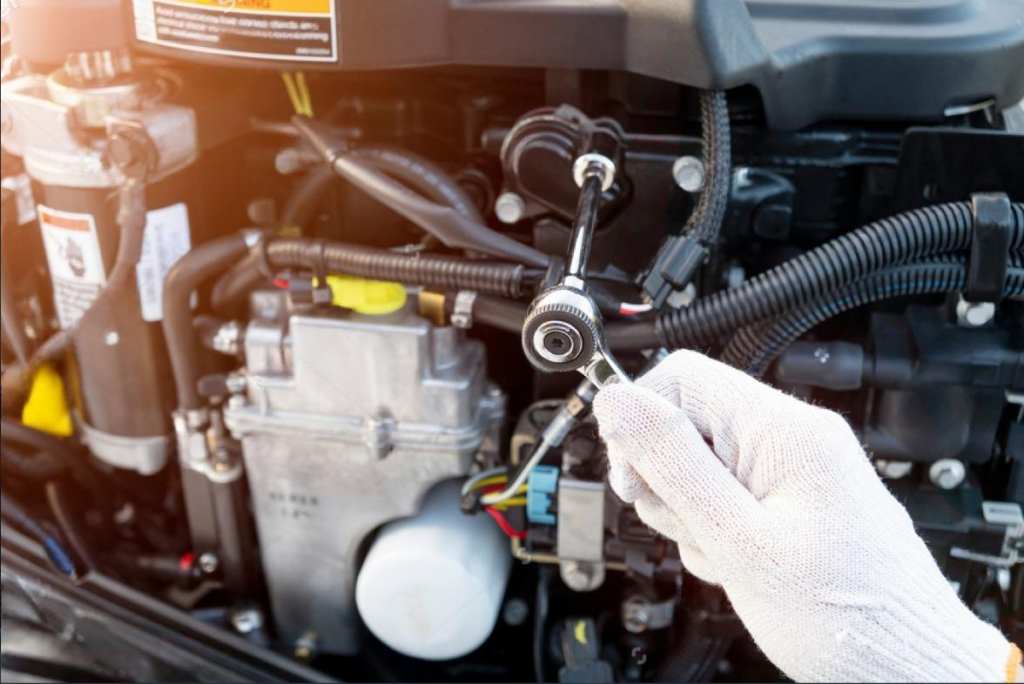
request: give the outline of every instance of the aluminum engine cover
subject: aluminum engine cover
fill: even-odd
[[[484,347],[453,328],[437,328],[408,310],[388,317],[348,317],[290,316],[283,324],[266,316],[251,323],[246,340],[248,390],[232,399],[224,414],[227,426],[242,443],[260,541],[262,560],[277,628],[286,643],[313,638],[319,651],[353,656],[358,650],[354,589],[360,555],[367,537],[387,522],[416,514],[428,490],[443,480],[467,475],[477,453],[495,444],[506,404],[503,395],[487,383]],[[266,314],[269,298],[255,306]]]

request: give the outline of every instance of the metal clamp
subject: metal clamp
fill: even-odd
[[[454,302],[454,308],[450,319],[453,327],[460,329],[467,330],[472,328],[474,324],[474,318],[473,313],[476,301],[478,296],[476,292],[470,291],[460,291],[456,296]]]

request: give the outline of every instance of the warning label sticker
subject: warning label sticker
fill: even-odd
[[[143,319],[149,323],[163,320],[163,292],[164,280],[171,269],[191,248],[189,220],[186,204],[181,203],[164,208],[148,212],[141,257],[136,270]]]
[[[54,290],[54,300],[60,324],[63,329],[70,329],[95,301],[106,282],[106,273],[94,219],[91,215],[62,212],[39,205],[37,211]]]
[[[273,60],[320,62],[336,62],[338,58],[338,44],[335,14],[335,0],[133,0],[136,34],[139,40],[163,46],[199,52]]]

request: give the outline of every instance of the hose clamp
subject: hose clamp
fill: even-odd
[[[1008,265],[1010,258],[1011,239],[1014,221],[1012,205],[1008,196],[1002,193],[979,193],[972,196],[973,232],[967,285],[964,292],[964,300],[973,303],[1000,303],[1005,296]]]
[[[472,328],[474,324],[474,308],[478,296],[476,292],[470,291],[460,291],[456,296],[454,302],[454,308],[450,319],[453,327],[460,329],[467,330]]]

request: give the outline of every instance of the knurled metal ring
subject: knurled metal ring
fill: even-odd
[[[531,313],[524,328],[523,345],[527,357],[536,368],[545,372],[567,372],[579,370],[587,365],[595,354],[599,332],[596,326],[583,311],[572,306],[563,304],[542,305]]]

